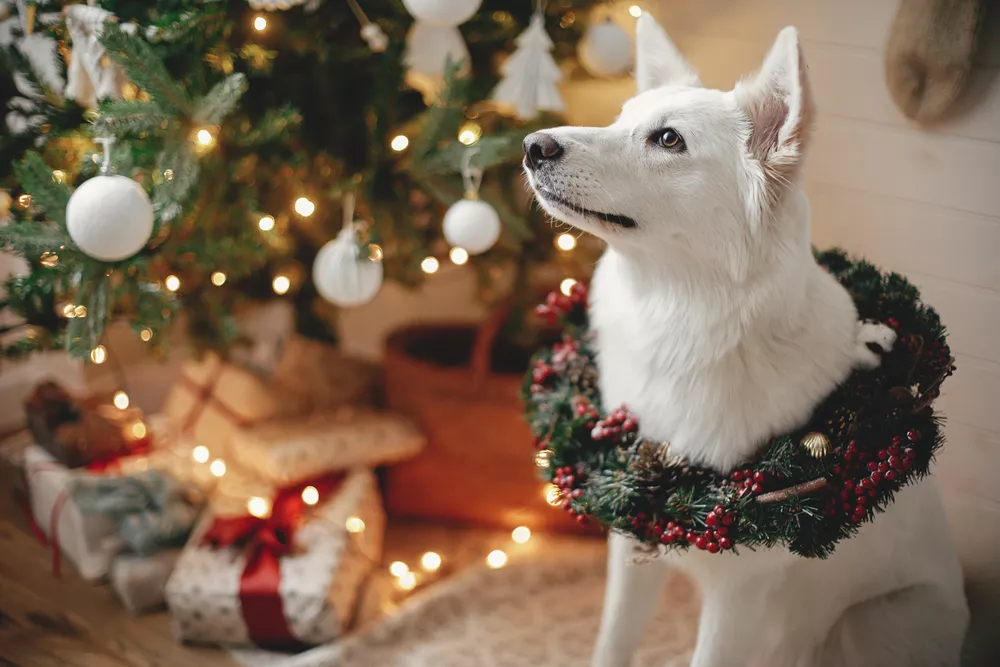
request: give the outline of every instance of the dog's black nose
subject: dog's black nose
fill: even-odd
[[[564,152],[563,148],[555,138],[550,134],[543,132],[536,132],[529,135],[524,139],[523,146],[524,152],[529,163],[532,168],[536,168],[545,161],[556,161]]]

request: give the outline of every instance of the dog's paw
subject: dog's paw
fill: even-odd
[[[881,362],[882,355],[890,352],[897,338],[895,331],[886,325],[874,323],[862,323],[859,330],[856,349],[858,365],[863,368],[872,369],[878,367]]]

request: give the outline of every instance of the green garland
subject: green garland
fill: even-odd
[[[927,474],[934,453],[942,444],[940,420],[931,407],[942,382],[955,368],[937,312],[920,303],[918,290],[899,274],[882,272],[868,262],[854,259],[839,251],[816,253],[817,261],[851,292],[861,320],[883,322],[896,329],[899,339],[875,371],[856,371],[817,407],[808,425],[767,441],[755,458],[725,475],[669,456],[662,445],[638,437],[638,421],[624,406],[607,412],[601,405],[592,337],[588,328],[586,287],[577,283],[568,296],[554,292],[537,312],[553,321],[561,320],[565,329],[562,341],[536,355],[522,389],[537,448],[536,461],[546,479],[559,487],[562,506],[584,524],[592,518],[611,529],[631,534],[650,548],[685,549],[693,547],[712,552],[780,545],[804,557],[825,557],[891,502],[896,491]]]

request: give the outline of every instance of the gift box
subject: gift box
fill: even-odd
[[[52,455],[37,445],[32,445],[25,450],[24,461],[31,515],[41,534],[51,543],[54,573],[59,574],[61,558],[64,554],[75,566],[83,578],[90,580],[102,579],[107,573],[112,560],[124,545],[117,534],[115,522],[107,517],[83,514],[70,498],[68,488],[70,481],[76,472],[59,463]]]
[[[27,489],[25,475],[25,453],[27,449],[33,442],[30,432],[25,429],[12,434],[0,441],[0,478],[5,488],[11,489],[17,498],[27,498]]]
[[[110,581],[112,588],[127,610],[135,614],[156,610],[165,606],[165,597],[164,592],[166,584],[173,571],[181,553],[181,549],[168,549],[151,555],[121,554],[114,559],[110,572]]]
[[[361,408],[343,407],[331,413],[312,416],[306,419],[274,421],[236,432],[233,437],[230,458],[242,467],[279,486],[286,486],[326,472],[357,467],[371,467],[396,462],[415,455],[424,445],[424,437],[409,420],[394,414]]]
[[[33,354],[28,358],[16,361],[4,360],[0,363],[0,432],[9,432],[26,426],[25,402],[40,383],[50,378],[59,378],[60,383],[75,392],[83,392],[86,387],[82,362],[71,359],[67,353],[58,351],[47,351]]]
[[[265,496],[242,497],[239,501],[247,514],[230,514],[212,499],[212,506],[185,547],[165,590],[175,636],[187,642],[233,645],[252,645],[272,649],[293,649],[328,642],[340,636],[349,625],[363,580],[380,560],[385,519],[374,473],[360,468],[342,475],[330,474],[278,492],[267,500]]]
[[[274,371],[275,383],[287,397],[295,401],[301,413],[320,412],[337,406],[375,404],[378,398],[379,369],[373,364],[345,355],[337,348],[319,341],[294,335],[288,342]]]
[[[284,397],[278,389],[250,371],[224,360],[216,354],[208,353],[200,360],[190,360],[184,364],[178,379],[165,400],[163,413],[176,423],[181,432],[215,451],[224,452],[234,431],[272,418],[300,413],[297,403]]]

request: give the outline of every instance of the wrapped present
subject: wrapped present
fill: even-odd
[[[177,381],[167,396],[162,412],[175,422],[184,434],[220,453],[224,452],[234,431],[272,418],[296,414],[300,411],[296,403],[285,396],[274,386],[250,371],[224,360],[214,353],[208,353],[203,359],[186,361]]]
[[[402,460],[418,453],[424,444],[423,436],[410,421],[398,415],[361,408],[343,407],[333,412],[302,419],[269,422],[253,428],[239,431],[233,437],[230,458],[243,467],[279,486],[291,485],[326,472],[357,467],[373,467]]]
[[[288,342],[274,372],[275,383],[285,395],[296,402],[299,412],[314,413],[345,405],[361,405],[372,404],[377,401],[380,372],[375,365],[346,355],[336,348],[320,341],[294,336]]]
[[[181,553],[181,549],[168,549],[151,555],[121,554],[114,559],[110,572],[110,581],[112,588],[125,607],[134,614],[156,610],[165,606],[164,588],[173,571]]]
[[[31,514],[40,533],[51,542],[53,558],[53,572],[58,575],[61,565],[61,558],[64,554],[76,567],[82,577],[89,580],[96,580],[104,577],[107,573],[113,558],[122,548],[122,540],[118,537],[114,521],[107,517],[83,514],[70,499],[68,488],[71,479],[76,473],[60,463],[49,453],[37,445],[26,448],[24,460]]]
[[[134,408],[120,409],[94,396],[80,398],[72,395],[57,383],[49,381],[39,385],[25,403],[28,425],[36,443],[50,453],[56,460],[70,468],[82,467],[103,460],[113,460],[139,447],[146,446],[145,435],[138,437],[129,428],[143,417],[140,411]]]
[[[86,387],[82,362],[71,359],[66,352],[56,351],[38,352],[25,359],[16,361],[4,360],[0,363],[0,432],[7,432],[26,427],[25,402],[40,383],[52,378],[58,378],[59,382],[74,392],[83,392]],[[5,274],[0,269],[0,276]]]
[[[27,449],[33,442],[30,432],[25,429],[12,434],[0,441],[0,480],[5,488],[12,489],[18,498],[26,498],[27,490],[25,475],[25,453]]]
[[[245,514],[226,513],[213,507],[187,543],[165,590],[175,635],[188,642],[234,645],[254,644],[268,649],[291,649],[328,642],[342,635],[352,616],[362,582],[380,559],[385,519],[374,473],[361,469],[343,475],[331,474],[280,491],[268,500],[262,496],[241,498]]]
[[[70,477],[67,484],[69,499],[84,517],[106,517],[114,523],[119,537],[128,549],[139,554],[147,555],[164,548],[182,545],[191,532],[202,505],[200,494],[179,484],[168,474],[160,470],[141,470],[131,475],[113,476],[90,474],[77,474]]]

